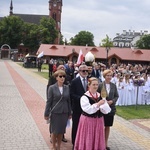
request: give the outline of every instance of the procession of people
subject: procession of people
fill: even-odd
[[[92,150],[110,150],[108,141],[110,132],[110,127],[114,126],[113,125],[115,112],[116,112],[116,105],[122,106],[135,105],[137,104],[142,105],[150,105],[150,65],[132,64],[121,64],[119,65],[113,64],[107,68],[105,64],[98,62],[93,62],[92,66],[87,66],[85,62],[79,65],[76,64],[69,60],[66,64],[57,64],[57,70],[63,67],[63,74],[55,74],[59,71],[52,71],[50,79],[54,76],[62,82],[70,90],[67,92],[69,95],[68,104],[65,109],[69,111],[64,111],[61,113],[68,112],[68,119],[72,119],[72,131],[71,135],[72,141],[72,150],[86,150],[88,147]],[[58,117],[60,110],[63,110],[64,104],[62,103],[66,102],[66,98],[61,99],[61,105],[58,103],[59,109],[58,113],[56,110],[58,111],[55,94],[51,92],[55,84],[50,83],[47,89],[47,101],[45,109],[45,114],[44,116],[46,120],[50,118]],[[67,124],[67,118],[65,118],[63,130],[60,130],[54,128],[54,124],[52,118],[52,123],[50,123],[50,134],[62,135],[60,136],[55,136],[56,140],[52,139],[53,149],[55,150],[59,150],[62,136],[65,132],[65,128],[64,128]],[[102,96],[102,86],[107,93],[104,100]],[[104,103],[107,104],[110,109],[110,112],[104,113],[108,108],[103,107]],[[55,91],[65,90],[64,88],[60,88],[59,86],[55,86]],[[100,125],[95,128],[96,121]],[[55,145],[56,141],[59,141],[58,146]],[[92,139],[89,137],[93,137],[95,142],[92,142]],[[91,123],[87,127],[87,121]],[[59,94],[63,96],[63,91]],[[59,101],[60,97],[59,95],[57,101]],[[101,105],[104,110],[100,109]],[[52,127],[56,130],[52,131]],[[70,108],[72,112],[70,115]],[[60,118],[56,121],[59,122]],[[51,63],[51,69],[52,67],[52,61]],[[90,131],[87,134],[86,131]]]

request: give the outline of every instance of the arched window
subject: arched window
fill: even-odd
[[[24,50],[26,51],[26,55],[29,51],[28,49]]]
[[[53,13],[53,18],[56,22],[56,13]]]
[[[111,64],[117,64],[117,62],[116,58],[112,58],[111,60]]]

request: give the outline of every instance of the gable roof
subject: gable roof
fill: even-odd
[[[27,14],[12,14],[19,17],[25,22],[37,24],[39,24],[42,17],[44,17],[48,18],[50,16],[46,15],[41,15]]]
[[[41,17],[45,17],[47,18],[50,16],[46,15],[41,15],[27,14],[13,14],[14,16],[18,16],[19,17],[25,22],[30,23],[39,24],[41,19],[43,18]],[[0,21],[1,20],[5,17],[0,17]]]
[[[67,45],[63,45],[41,44],[37,52],[38,53],[42,52],[43,51],[45,56],[54,56],[67,57],[73,53],[73,52],[79,54],[80,48],[82,51],[84,56],[90,51],[92,52],[96,59],[106,59],[106,55],[107,55],[105,47],[101,47],[83,46],[79,46]],[[120,59],[124,60],[137,61],[150,61],[150,50],[143,50],[141,49],[133,50],[130,48],[125,48],[111,47],[109,52],[108,53],[108,57],[116,56],[117,57]]]

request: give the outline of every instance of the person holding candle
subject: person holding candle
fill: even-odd
[[[103,116],[102,112],[100,110],[100,106],[104,104],[106,100],[102,100],[100,96],[100,93],[97,92],[99,82],[97,78],[93,77],[92,77],[88,79],[88,86],[89,90],[82,96],[80,100],[80,104],[82,109],[82,113],[80,117],[77,133],[75,141],[74,150],[88,150],[86,149],[93,150],[105,150],[106,146],[105,145],[104,123]]]
[[[110,127],[113,126],[114,117],[116,110],[116,109],[115,105],[118,98],[119,97],[116,85],[113,83],[111,81],[113,73],[111,70],[108,69],[103,72],[103,77],[106,79],[101,83],[100,83],[97,91],[100,93],[101,93],[102,89],[105,88],[106,92],[107,92],[106,97],[107,102],[109,105],[111,109],[111,112],[107,114],[104,114],[104,118],[105,132],[105,136],[106,150],[110,150],[110,147],[108,147],[108,140],[110,131]]]

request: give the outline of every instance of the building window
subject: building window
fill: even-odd
[[[26,50],[26,54],[29,52],[27,48]]]
[[[19,49],[19,52],[22,53],[22,49]]]
[[[53,13],[53,18],[56,22],[56,13]]]

